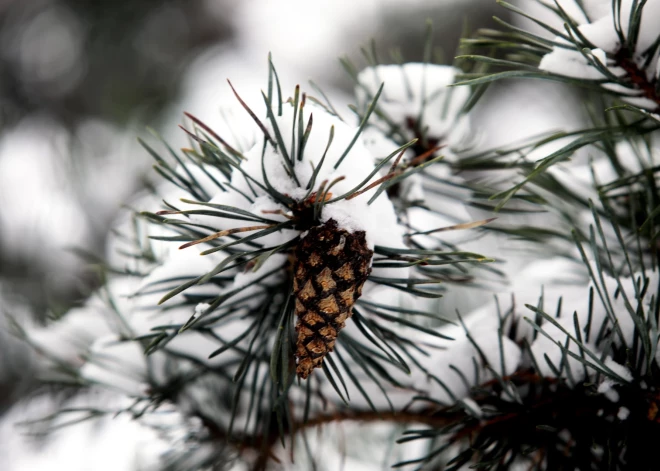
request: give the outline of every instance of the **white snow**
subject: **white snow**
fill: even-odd
[[[586,57],[579,52],[574,50],[557,47],[552,52],[544,56],[539,66],[541,70],[565,76],[593,80],[605,80],[602,72],[595,68]],[[593,49],[591,52],[597,61],[606,66],[608,63],[605,52],[601,49]],[[620,77],[622,69],[610,70],[613,73],[617,72]]]
[[[618,402],[620,397],[619,393],[613,387],[615,383],[612,379],[606,377],[598,387],[596,391],[600,394],[603,394],[606,398],[612,402]]]
[[[134,470],[155,471],[160,469],[160,457],[171,448],[171,443],[159,435],[156,430],[144,425],[124,414],[115,417],[111,415],[92,419],[75,425],[65,426],[53,432],[46,438],[38,436],[30,438],[25,432],[39,433],[43,427],[18,425],[22,421],[41,419],[57,411],[62,407],[90,407],[111,412],[123,399],[119,397],[96,391],[84,397],[77,397],[62,404],[50,398],[39,397],[13,407],[0,423],[0,469],[15,470],[45,471],[49,470],[86,471],[91,467],[98,471]],[[84,413],[64,414],[54,421],[53,426],[61,425],[70,420],[83,417]]]
[[[620,407],[617,413],[617,418],[622,421],[626,420],[629,416],[631,411],[627,408],[622,406],[623,407]]]
[[[69,137],[63,128],[48,119],[26,119],[15,128],[6,132],[0,142],[0,220],[1,240],[5,253],[23,256],[32,259],[37,251],[41,254],[40,263],[47,262],[46,270],[63,274],[70,273],[81,264],[73,255],[64,251],[66,247],[87,247],[89,241],[90,229],[83,206],[72,187],[68,175],[73,173],[73,165],[68,156]]]
[[[541,70],[565,76],[583,79],[611,81],[606,76],[590,63],[580,50],[582,46],[587,47],[592,55],[615,76],[622,77],[627,73],[620,67],[616,66],[612,56],[623,46],[615,27],[614,15],[611,5],[608,9],[604,2],[590,2],[586,8],[589,18],[579,12],[576,3],[566,9],[579,23],[578,29],[588,43],[577,47],[559,36],[554,39],[563,46],[554,46],[552,52],[544,56],[539,66]],[[653,78],[659,54],[656,50],[647,65],[643,54],[658,39],[657,20],[660,15],[660,0],[649,0],[644,6],[633,58],[639,67],[645,70],[648,80]],[[623,0],[621,4],[620,20],[624,37],[628,36],[632,8],[633,4],[632,0]],[[653,110],[659,105],[649,99],[624,97],[622,99],[642,108]],[[640,91],[632,87],[620,91],[625,95],[634,95]],[[561,2],[564,7],[572,2]]]
[[[295,179],[287,172],[281,151],[276,151],[273,146],[267,146],[262,165],[261,144],[256,144],[244,154],[247,159],[241,166],[245,172],[261,184],[265,184],[263,173],[267,175],[269,183],[279,192],[300,201],[308,194],[307,185],[312,176],[314,166],[319,166],[328,144],[330,129],[334,128],[334,137],[318,175],[313,191],[318,189],[321,183],[332,184],[330,199],[343,195],[358,186],[374,170],[374,158],[359,140],[355,142],[348,155],[342,156],[358,131],[309,101],[304,109],[302,120],[304,127],[313,114],[313,126],[306,144],[302,161],[294,158]],[[345,199],[326,205],[321,215],[321,223],[334,218],[341,227],[352,232],[364,229],[370,248],[377,244],[397,247],[401,247],[402,232],[397,223],[393,207],[384,193],[370,205],[366,204],[377,189],[375,188],[349,201]],[[252,194],[251,186],[256,187],[257,197],[253,204],[237,193],[218,192],[210,202],[219,204],[229,204],[256,214],[279,209],[288,213],[290,211],[253,183],[249,186],[245,177],[235,170],[232,185],[242,192]],[[297,123],[293,122],[294,112],[292,104],[283,103],[283,115],[275,118],[288,155],[292,153],[291,139],[295,128],[297,145]],[[211,224],[219,230],[252,226],[254,222],[246,221],[225,220],[209,217],[195,217],[196,221]],[[286,230],[265,236],[261,241],[268,246],[278,245],[294,237],[297,232]],[[278,132],[262,112],[260,118],[267,128],[270,135],[274,140]],[[281,221],[286,219],[282,216],[268,214],[269,218]],[[376,174],[368,182],[374,182],[380,175]],[[243,133],[243,129],[238,129],[237,133]],[[262,106],[254,110],[263,110]],[[277,115],[277,104],[274,109]]]
[[[198,315],[205,311],[206,310],[210,307],[210,304],[206,303],[200,303],[195,306],[195,314]]]
[[[625,382],[630,382],[634,379],[629,369],[625,366],[615,362],[610,358],[606,358],[604,361],[604,365],[613,372]]]
[[[363,70],[358,76],[358,84],[355,91],[359,109],[364,111],[372,101],[383,82],[384,87],[378,102],[378,110],[386,116],[389,121],[397,126],[407,141],[415,137],[408,123],[409,119],[417,123],[420,131],[426,129],[429,137],[439,139],[441,144],[449,146],[439,152],[445,154],[467,147],[472,139],[469,118],[460,113],[471,91],[468,87],[447,88],[455,81],[455,76],[460,70],[450,66],[419,63],[407,63],[402,65],[385,65]],[[371,123],[387,133],[392,132],[390,124],[374,115]]]
[[[138,342],[130,341],[121,341],[112,335],[98,339],[92,346],[86,362],[80,371],[81,377],[93,384],[99,384],[111,390],[115,390],[123,393],[130,397],[141,397],[145,395],[148,387],[147,379],[147,359],[141,346]],[[153,362],[154,354],[149,358],[149,362]]]

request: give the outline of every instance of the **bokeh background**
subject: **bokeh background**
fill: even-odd
[[[337,60],[344,55],[363,65],[360,50],[374,40],[382,62],[391,62],[390,52],[395,49],[408,61],[421,60],[426,19],[433,19],[436,60],[451,64],[462,35],[483,27],[494,27],[493,14],[512,22],[506,11],[491,0],[328,0],[311,2],[303,0],[0,0],[0,310],[22,324],[46,322],[80,303],[100,283],[97,274],[89,265],[91,255],[104,258],[104,242],[121,207],[152,180],[150,156],[137,144],[136,136],[147,137],[149,126],[176,145],[184,139],[177,127],[185,110],[210,123],[218,119],[223,102],[230,99],[227,77],[239,87],[264,86],[269,51],[285,84],[315,82],[343,107],[351,101],[352,82]],[[580,112],[573,108],[572,92],[555,84],[513,82],[492,87],[473,115],[483,147],[503,144],[552,128],[570,129],[578,123]],[[6,318],[0,315],[0,414],[34,387],[26,348],[11,336]],[[531,0],[519,0],[528,9],[537,4]]]

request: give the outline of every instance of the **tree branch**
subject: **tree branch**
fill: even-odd
[[[652,81],[648,79],[646,74],[631,57],[630,51],[622,47],[615,55],[616,64],[624,70],[634,85],[643,92],[643,96],[654,102],[660,108],[660,95],[657,93],[655,80]]]

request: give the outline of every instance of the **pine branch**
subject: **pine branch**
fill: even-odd
[[[620,48],[614,56],[615,61],[617,66],[621,67],[625,71],[627,76],[630,81],[637,89],[642,91],[644,96],[656,104],[660,109],[660,91],[658,87],[658,79],[657,75],[653,81],[649,80],[645,71],[640,68],[637,63],[633,60],[631,52],[625,48]]]

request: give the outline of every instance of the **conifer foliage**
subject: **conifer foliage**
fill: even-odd
[[[428,27],[424,63],[381,64],[374,50],[364,50],[367,67],[362,71],[346,59],[342,63],[355,82],[354,116],[344,117],[320,90],[283,92],[272,61],[261,94],[238,94],[224,129],[214,129],[190,114],[185,116],[189,146],[178,151],[155,139],[143,143],[161,180],[114,232],[111,255],[103,267],[108,282],[82,309],[106,320],[68,356],[44,347],[43,332],[21,332],[42,356],[46,379],[115,391],[122,398],[116,408],[90,408],[88,418],[122,412],[177,437],[160,462],[164,470],[216,469],[222,465],[263,469],[309,469],[323,465],[322,441],[314,430],[345,423],[357,428],[382,423],[396,433],[375,447],[397,450],[386,465],[404,469],[657,469],[653,445],[660,437],[658,222],[660,203],[657,184],[660,120],[660,0],[540,1],[546,14],[538,18],[507,3],[501,5],[533,21],[547,33],[528,31],[496,19],[500,29],[479,30],[463,40],[463,52],[454,66],[432,64],[432,29]],[[492,82],[512,78],[559,81],[579,88],[589,120],[582,129],[550,134],[506,148],[484,149],[472,124],[472,114]],[[440,299],[448,294],[467,300],[458,306]],[[494,241],[514,248],[503,254]]]

